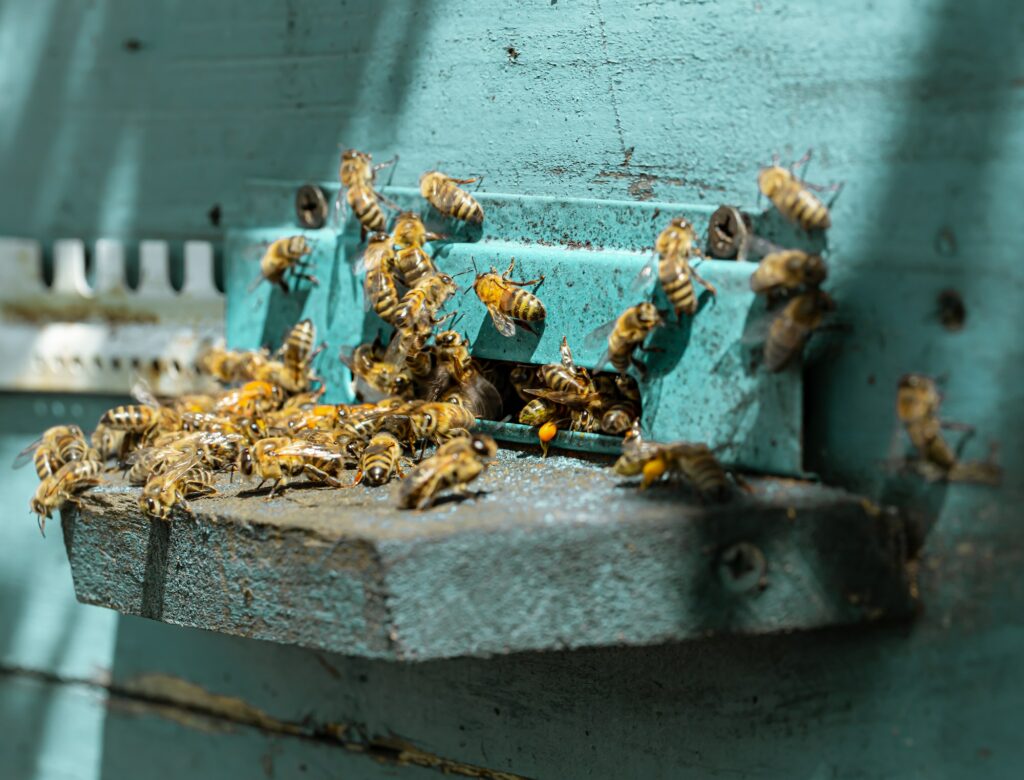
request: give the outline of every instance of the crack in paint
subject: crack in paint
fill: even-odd
[[[305,724],[275,718],[241,698],[214,693],[185,679],[160,673],[142,674],[119,683],[111,683],[109,672],[104,671],[91,678],[76,678],[24,667],[0,665],[0,676],[21,676],[47,684],[78,686],[104,690],[108,695],[107,707],[136,715],[155,715],[186,727],[213,733],[227,733],[239,726],[255,728],[266,733],[336,746],[348,751],[362,754],[381,763],[428,768],[445,774],[487,780],[529,780],[525,776],[453,760],[422,749],[410,741],[395,735],[380,737],[369,736],[364,724],[340,723]]]

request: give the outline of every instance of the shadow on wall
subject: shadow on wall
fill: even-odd
[[[1011,204],[1020,198],[1006,198],[1008,161],[1014,153],[1019,161],[1021,139],[1013,120],[1019,113],[1021,16],[1013,22],[1012,2],[970,6],[951,1],[921,20],[931,20],[928,43],[921,50],[917,72],[906,82],[903,119],[890,145],[879,152],[889,161],[872,220],[876,229],[843,247],[842,258],[850,269],[837,268],[834,296],[840,303],[839,319],[856,324],[853,333],[816,337],[826,342],[824,358],[807,373],[808,466],[828,479],[874,495],[894,495],[902,491],[892,466],[884,462],[897,421],[895,411],[897,379],[912,370],[947,378],[947,404],[969,409],[974,418],[962,421],[986,424],[995,433],[1024,431],[1024,409],[1019,402],[1023,356],[1014,336],[1024,324],[1019,304],[1013,305],[1013,287],[999,280],[1019,274],[1017,259],[1009,257],[1006,226],[1018,224]],[[938,302],[941,289],[954,288],[968,304],[967,329],[954,333],[941,327]],[[1020,465],[1023,454],[1018,436],[1004,435],[1004,460]],[[850,457],[850,451],[878,454],[876,463]],[[927,502],[933,512],[942,509],[932,493]],[[909,442],[901,436],[899,453],[909,452]],[[967,457],[985,457],[983,449]]]
[[[337,145],[356,146],[381,154],[391,149],[418,51],[429,38],[432,3],[420,3],[411,11],[396,4],[339,4],[325,0],[307,2],[268,0],[210,6],[171,0],[141,5],[124,0],[82,4],[14,0],[0,8],[0,29],[19,57],[11,57],[0,95],[0,139],[7,164],[5,179],[23,184],[0,195],[0,233],[51,239],[60,236],[144,238],[217,238],[243,200],[246,180],[258,177],[326,179],[336,176]]]

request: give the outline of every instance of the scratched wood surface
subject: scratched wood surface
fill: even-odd
[[[894,380],[909,369],[945,376],[946,415],[977,426],[966,455],[983,457],[994,440],[1008,476],[1000,492],[960,486],[894,497],[916,502],[930,528],[921,553],[923,615],[913,627],[701,643],[648,650],[588,651],[406,666],[327,659],[346,684],[316,722],[373,722],[372,734],[395,733],[439,757],[535,777],[636,776],[842,777],[1019,777],[1022,763],[1017,724],[1024,697],[1019,523],[1022,399],[1020,222],[1024,53],[1021,4],[910,0],[867,6],[810,1],[613,3],[606,0],[513,4],[227,1],[220,3],[10,0],[0,5],[0,137],[5,185],[0,194],[0,231],[50,240],[72,234],[216,239],[242,206],[248,177],[331,179],[337,142],[404,156],[394,184],[411,184],[418,170],[441,161],[454,171],[484,172],[491,192],[753,204],[755,168],[777,150],[789,158],[815,147],[814,181],[847,180],[830,237],[833,291],[848,329],[822,340],[820,369],[810,372],[808,446],[821,473],[853,490],[892,496],[886,462],[903,453],[892,410]],[[222,777],[239,752],[161,710],[138,718],[91,705],[67,710],[51,705],[93,665],[118,673],[176,675],[289,720],[336,678],[310,653],[116,617],[73,604],[59,537],[41,543],[23,507],[21,474],[0,479],[11,517],[0,554],[3,637],[0,749],[16,778],[133,777],[185,760],[193,777]],[[963,328],[948,331],[939,322],[936,295],[947,287],[960,293],[967,313]],[[348,771],[337,763],[274,765],[274,777],[335,776]],[[35,673],[56,676],[56,695],[22,682]],[[4,401],[7,431],[32,419]]]

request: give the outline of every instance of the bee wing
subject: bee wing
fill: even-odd
[[[350,346],[343,346],[339,353],[339,361],[348,368],[351,373],[355,376],[357,373],[354,367],[353,355],[355,348]]]
[[[607,344],[608,337],[614,328],[618,318],[614,318],[599,326],[586,335],[584,342],[584,347],[589,350],[596,349],[603,345]]]
[[[34,451],[42,444],[42,437],[40,436],[28,445],[17,454],[12,464],[12,468],[16,469],[24,467],[28,463],[33,460]]]
[[[657,275],[658,261],[658,256],[654,255],[650,259],[642,268],[630,284],[630,294],[634,295],[641,292],[648,293],[651,291],[655,279]]]
[[[252,280],[247,289],[247,293],[250,294],[254,292],[258,287],[261,282],[265,280],[262,271]]]
[[[146,380],[140,376],[135,376],[131,389],[131,394],[133,398],[143,405],[153,408],[160,408],[161,404],[153,393],[151,388]]]
[[[364,286],[363,304],[364,312],[369,311],[372,306],[374,301],[384,292],[384,284],[385,280],[383,274],[384,272],[379,269],[375,269],[368,272],[364,280]]]
[[[589,397],[576,393],[557,391],[545,388],[527,388],[523,391],[528,394],[548,400],[561,405],[574,407],[585,406],[589,405]]]
[[[186,449],[174,452],[179,453],[170,467],[163,472],[162,476],[164,476],[170,481],[174,481],[180,479],[190,470],[201,462],[201,454],[196,448]]]
[[[323,445],[303,440],[293,441],[275,450],[276,454],[329,459],[335,459],[340,457],[340,453],[336,450]]]
[[[409,346],[406,340],[399,331],[395,332],[385,351],[382,362],[393,364],[397,367],[401,367],[409,353]]]
[[[560,347],[561,363],[569,370],[575,370],[575,366],[571,349],[568,344],[567,337],[563,336],[563,337]]]
[[[512,318],[504,314],[495,305],[488,305],[487,308],[493,323],[500,334],[506,337],[513,337],[516,331],[516,327]]]

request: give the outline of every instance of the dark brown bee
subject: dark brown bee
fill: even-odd
[[[483,209],[473,196],[457,185],[478,182],[478,178],[456,179],[437,171],[428,171],[422,175],[419,182],[421,195],[439,212],[445,216],[450,217],[473,224],[482,224],[484,217]]]
[[[805,345],[810,336],[820,325],[826,313],[835,310],[835,303],[828,294],[818,289],[812,289],[791,299],[772,322],[764,346],[764,366],[770,372],[782,371],[795,358],[802,354]]]
[[[817,287],[825,281],[827,274],[827,269],[821,257],[799,250],[779,250],[764,256],[750,278],[750,287],[753,292],[770,296],[792,292],[805,287]]]

